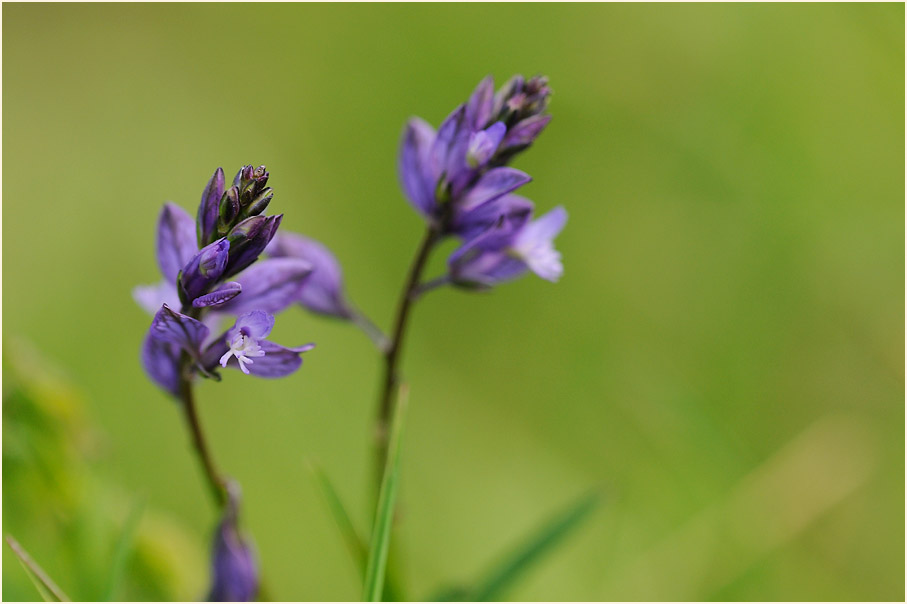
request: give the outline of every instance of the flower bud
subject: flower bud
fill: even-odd
[[[223,276],[226,278],[236,274],[253,263],[272,239],[282,219],[282,215],[274,216],[255,216],[245,219],[232,229],[227,238],[230,244],[230,250],[229,259]]]
[[[222,168],[218,168],[212,176],[202,194],[201,201],[197,215],[197,236],[199,249],[212,242],[215,237],[219,213],[219,206],[224,193],[225,180]]]
[[[215,533],[212,548],[212,584],[208,597],[208,601],[248,602],[253,601],[258,591],[259,583],[257,564],[255,555],[250,545],[240,534],[238,527],[238,486],[231,482],[228,486],[229,499],[222,519]]]
[[[222,235],[228,232],[233,225],[236,218],[239,214],[240,208],[239,192],[238,187],[235,185],[226,191],[221,200],[219,209],[218,232]]]
[[[223,275],[229,257],[230,243],[224,239],[219,239],[198,252],[181,271],[179,277],[179,292],[181,301],[185,304],[203,294]]]

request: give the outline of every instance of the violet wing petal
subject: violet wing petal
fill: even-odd
[[[331,252],[321,242],[293,233],[279,233],[267,250],[271,255],[279,257],[286,256],[304,260],[312,265],[312,272],[299,292],[297,300],[311,312],[349,319],[350,313],[343,291],[342,271],[339,263]]]
[[[471,132],[466,123],[465,110],[465,105],[461,105],[448,116],[439,128],[431,149],[430,156],[431,171],[435,181],[444,174],[448,181],[455,181],[462,170],[469,168],[466,164],[466,152]]]
[[[149,335],[155,339],[177,345],[186,351],[194,358],[198,358],[201,345],[209,333],[208,327],[198,320],[172,310],[168,305],[164,304],[155,316],[149,330]]]
[[[508,167],[500,167],[487,171],[461,199],[458,208],[462,211],[468,211],[513,191],[519,187],[531,181],[531,177],[522,171]]]
[[[296,371],[302,364],[301,354],[313,348],[313,344],[292,348],[287,348],[272,342],[263,341],[258,343],[266,353],[264,356],[255,358],[253,364],[247,365],[250,373],[259,377],[270,378],[278,378],[286,376]],[[228,366],[236,366],[236,359],[232,358]]]
[[[565,226],[567,219],[567,213],[563,206],[557,206],[542,216],[531,222],[523,229],[518,238],[521,241],[532,241],[537,242],[550,241],[556,237]]]
[[[454,232],[465,240],[470,240],[496,224],[502,219],[511,224],[516,230],[526,224],[531,216],[534,205],[531,201],[521,196],[513,194],[508,194],[499,198],[483,204],[469,211],[456,213],[454,218],[453,227]]]
[[[478,130],[483,129],[491,117],[494,99],[494,81],[492,76],[488,75],[479,83],[468,101],[466,110],[468,122],[474,130]]]
[[[153,337],[150,330],[146,335],[142,345],[141,358],[144,369],[151,380],[159,386],[174,396],[179,397],[180,379],[180,347],[170,342]]]
[[[256,340],[260,340],[267,337],[270,333],[275,322],[275,317],[271,314],[261,310],[253,310],[242,315],[238,318],[233,328],[227,332],[227,339],[232,338],[238,333],[242,333]]]
[[[210,242],[216,229],[220,202],[223,196],[225,188],[225,178],[223,170],[219,167],[214,173],[203,191],[197,215],[197,235],[198,247],[202,247]]]
[[[172,203],[165,203],[159,217],[156,237],[157,257],[161,273],[168,282],[175,283],[180,270],[197,252],[195,225],[190,215],[180,207]]]
[[[302,289],[309,287],[312,274],[312,264],[300,258],[281,257],[262,260],[251,266],[237,276],[236,281],[242,286],[242,294],[226,302],[218,310],[238,315],[253,310],[260,310],[272,313],[276,313],[299,301]]]
[[[139,306],[151,315],[153,315],[161,308],[162,304],[167,304],[172,307],[178,307],[180,303],[176,287],[172,282],[162,281],[155,285],[149,285],[137,286],[132,290],[133,298]]]
[[[433,174],[428,160],[431,147],[435,137],[435,133],[431,126],[419,118],[411,118],[408,123],[401,144],[398,162],[398,172],[401,185],[407,197],[416,209],[426,215],[432,215],[435,206],[434,191],[436,178]]]

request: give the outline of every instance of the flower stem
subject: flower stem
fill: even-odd
[[[375,489],[377,494],[382,479],[388,452],[389,427],[393,416],[396,412],[395,405],[400,376],[399,369],[400,356],[410,313],[430,253],[441,237],[440,228],[430,224],[412,262],[407,280],[399,301],[392,333],[384,355],[384,379],[379,401],[375,430],[376,447],[375,464]]]
[[[184,376],[181,381],[180,392],[186,421],[189,427],[195,449],[202,466],[212,495],[218,507],[222,508],[227,502],[226,489],[226,483],[216,468],[209,448],[202,429],[194,398],[191,381]]]
[[[355,307],[349,306],[348,308],[350,321],[366,334],[380,352],[385,353],[389,346],[389,339],[369,318]]]

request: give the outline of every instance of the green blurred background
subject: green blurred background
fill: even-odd
[[[394,161],[403,123],[413,113],[437,124],[487,74],[546,73],[555,91],[552,125],[516,165],[536,178],[525,190],[542,211],[563,203],[571,219],[558,241],[567,272],[556,286],[530,276],[485,295],[441,290],[418,305],[405,357],[412,399],[404,453],[400,542],[411,598],[426,598],[439,586],[470,582],[553,512],[597,484],[605,502],[582,528],[508,596],[517,599],[903,600],[904,596],[904,5],[5,5],[3,11],[3,252],[5,389],[3,524],[75,598],[99,599],[117,535],[138,501],[146,504],[138,532],[152,551],[147,586],[134,558],[116,597],[196,598],[205,590],[207,544],[215,518],[176,407],[146,379],[138,362],[138,347],[150,320],[131,300],[131,287],[158,280],[153,247],[155,219],[165,199],[194,211],[204,184],[218,165],[231,174],[243,163],[267,163],[284,227],[323,240],[343,263],[350,296],[386,328],[422,225],[398,189]],[[301,372],[284,381],[259,381],[234,373],[199,388],[201,411],[219,463],[244,486],[244,524],[254,536],[273,598],[310,600],[357,599],[359,579],[304,461],[318,458],[365,529],[369,515],[370,431],[379,374],[378,357],[359,331],[291,309],[277,321],[276,342],[318,342]],[[65,403],[57,440],[73,439],[79,409],[92,437],[60,446],[57,470],[40,479],[29,455],[49,455],[11,402],[29,397]],[[2,556],[5,600],[37,597],[16,559]],[[58,485],[79,472],[66,506],[53,504],[35,484]]]

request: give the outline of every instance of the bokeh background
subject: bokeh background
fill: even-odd
[[[403,123],[414,113],[436,124],[486,75],[547,74],[554,90],[552,126],[516,164],[536,178],[525,190],[542,211],[563,203],[571,220],[558,241],[567,272],[556,286],[530,276],[484,295],[445,290],[429,295],[417,308],[405,357],[412,398],[404,452],[400,546],[410,598],[427,598],[441,586],[470,583],[552,514],[594,486],[605,494],[597,512],[507,596],[516,599],[904,600],[904,5],[67,5],[5,4],[3,13],[3,277],[4,413],[3,524],[74,598],[198,598],[208,582],[206,552],[215,517],[175,405],[144,377],[137,350],[150,319],[130,299],[132,286],[158,280],[153,248],[155,219],[165,199],[194,212],[206,180],[218,165],[231,174],[243,163],[267,163],[284,227],[323,240],[342,261],[351,298],[386,328],[422,225],[398,189],[394,161]],[[369,518],[370,438],[379,371],[377,353],[356,329],[290,309],[277,321],[276,342],[318,342],[301,372],[283,381],[259,381],[234,373],[199,388],[201,411],[220,465],[244,485],[244,523],[253,536],[274,599],[357,599],[358,576],[304,460],[318,459],[365,530]],[[2,587],[7,600],[37,597],[20,565],[5,550]]]

